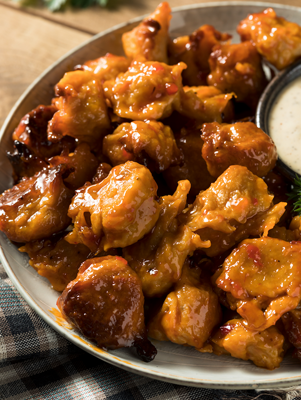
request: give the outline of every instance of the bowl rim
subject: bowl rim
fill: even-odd
[[[182,376],[179,382],[179,375],[168,374],[162,375],[162,373],[146,368],[144,369],[108,352],[104,354],[97,354],[89,342],[82,340],[78,340],[71,335],[68,335],[65,329],[54,321],[37,303],[29,294],[12,270],[5,254],[4,249],[0,245],[0,259],[7,274],[18,291],[30,307],[49,325],[62,336],[87,352],[111,364],[128,371],[130,366],[130,371],[147,377],[179,385],[183,385],[202,388],[221,389],[255,389],[259,388],[264,389],[289,387],[296,383],[301,383],[301,374],[289,377],[265,379],[261,381],[252,379],[244,383],[232,382],[215,381],[192,378],[186,378]],[[0,144],[13,116],[32,90],[48,73],[65,60],[82,48],[107,35],[117,30],[139,22],[149,14],[145,14],[128,21],[114,26],[93,36],[66,53],[41,73],[28,87],[19,98],[9,113],[4,122],[0,131]],[[219,2],[186,5],[172,8],[172,13],[180,12],[191,9],[239,6],[246,8],[250,6],[256,6],[265,8],[269,7],[278,8],[301,12],[301,7],[290,6],[273,3],[250,1],[225,1]]]
[[[283,90],[291,83],[297,78],[301,77],[301,57],[292,64],[283,70],[277,73],[275,77],[271,80],[265,89],[260,97],[257,107],[255,115],[255,123],[258,128],[262,129],[265,133],[271,137],[269,129],[269,116],[275,102],[275,101]],[[301,177],[301,175],[288,166],[278,155],[278,158],[276,164],[279,169],[283,174],[287,178],[292,181],[297,177]]]

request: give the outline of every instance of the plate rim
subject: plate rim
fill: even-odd
[[[0,259],[5,271],[17,290],[29,306],[49,325],[59,334],[72,343],[92,355],[119,368],[150,378],[174,384],[201,388],[237,390],[238,389],[270,389],[283,388],[292,386],[297,383],[301,383],[301,374],[296,376],[290,377],[274,378],[262,381],[252,379],[243,383],[235,381],[226,383],[222,381],[212,380],[206,380],[199,378],[187,378],[182,376],[164,373],[136,365],[109,352],[102,350],[98,351],[94,350],[92,345],[86,340],[81,339],[79,335],[71,335],[66,329],[61,326],[44,311],[28,293],[11,268],[9,263],[6,257],[4,249],[0,245]],[[44,70],[27,88],[19,98],[14,105],[7,116],[0,130],[0,144],[5,133],[12,118],[26,98],[36,85],[54,68],[79,50],[96,40],[117,30],[124,28],[129,25],[139,22],[149,14],[144,15],[130,19],[129,21],[116,25],[97,34],[92,36],[84,42],[70,50]],[[271,7],[277,9],[284,9],[301,13],[301,7],[271,3],[252,1],[216,1],[218,2],[185,5],[171,8],[173,13],[179,12],[191,9],[240,6],[242,7],[255,6],[266,8]]]

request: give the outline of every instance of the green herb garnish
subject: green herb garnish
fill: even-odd
[[[293,211],[297,213],[299,215],[301,215],[301,177],[297,175],[295,176],[294,182],[292,186],[292,190],[288,195],[288,199],[293,201],[294,203],[293,207]]]

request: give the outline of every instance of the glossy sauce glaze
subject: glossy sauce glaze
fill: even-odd
[[[291,82],[288,86],[283,89],[277,98],[270,113],[269,122],[269,133],[275,144],[276,145],[279,157],[282,161],[297,173],[301,174],[300,152],[301,148],[301,76]]]

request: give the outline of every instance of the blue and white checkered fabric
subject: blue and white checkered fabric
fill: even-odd
[[[231,400],[245,399],[272,400],[278,399],[282,400],[293,399],[292,397],[287,397],[289,392],[276,393],[272,392],[238,391],[228,391],[192,388],[163,382],[151,379],[121,370],[84,352],[60,336],[47,325],[27,304],[18,293],[8,278],[0,264],[0,400],[27,400],[31,399],[48,400],[100,399],[119,400]],[[300,395],[293,398],[301,399]]]

